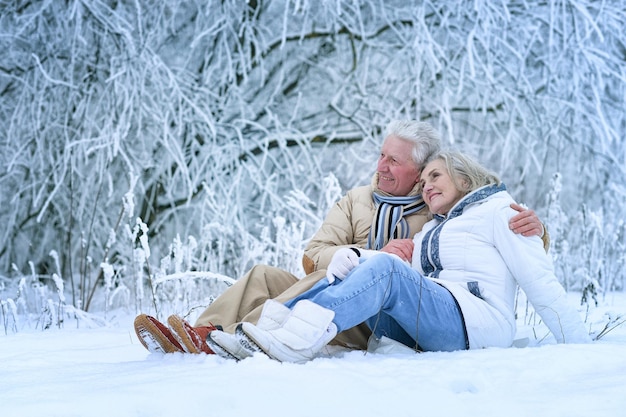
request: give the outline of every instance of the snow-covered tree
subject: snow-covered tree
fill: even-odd
[[[135,249],[145,247],[128,232],[139,220],[146,225],[152,256],[146,261],[154,276],[161,260],[175,257],[170,248],[179,235],[191,237],[195,243],[187,268],[238,276],[255,263],[266,262],[297,271],[303,245],[342,190],[370,181],[384,126],[394,117],[428,120],[444,134],[448,143],[471,152],[501,174],[513,195],[537,211],[551,231],[549,208],[553,175],[560,175],[558,239],[562,239],[557,260],[564,282],[586,265],[596,265],[585,274],[614,289],[623,288],[624,238],[626,206],[625,146],[626,48],[626,5],[620,0],[435,1],[261,0],[16,1],[0,3],[0,186],[1,204],[0,274],[9,281],[27,272],[31,262],[38,277],[62,276],[72,290],[74,305],[85,305],[95,280],[104,277],[101,265],[112,266],[106,277],[132,277],[136,268]],[[579,257],[581,253],[607,256],[602,264]],[[58,255],[59,270],[49,254],[53,249]]]

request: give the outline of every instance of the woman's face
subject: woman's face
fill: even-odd
[[[423,191],[422,195],[425,202],[428,205],[431,212],[436,214],[445,215],[464,195],[455,185],[442,159],[436,159],[426,165],[422,173],[421,179]]]
[[[418,168],[412,158],[412,143],[394,136],[388,136],[383,143],[377,167],[377,171],[379,175],[378,184],[379,189],[394,196],[407,196],[419,180],[420,176]]]

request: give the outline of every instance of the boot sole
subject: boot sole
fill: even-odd
[[[185,350],[187,353],[196,354],[203,353],[195,344],[187,332],[180,318],[176,316],[169,316],[168,319],[168,324],[171,330],[173,335]]]
[[[208,334],[206,342],[210,349],[217,355],[223,358],[228,359],[234,359],[236,362],[241,360],[236,356],[231,353],[214,340],[211,337],[210,333]]]
[[[246,333],[243,329],[241,325],[236,328],[235,332],[241,337],[240,342],[248,349],[258,352],[262,353],[270,358],[279,362],[283,362],[281,360],[275,357],[263,349],[253,337]]]
[[[174,345],[150,319],[147,315],[142,314],[136,317],[134,321],[134,326],[137,337],[142,344],[149,352],[170,353],[180,352],[180,349]]]

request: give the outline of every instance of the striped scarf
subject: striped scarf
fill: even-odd
[[[425,207],[425,203],[420,195],[402,197],[386,196],[374,191],[372,196],[377,207],[376,214],[373,220],[368,237],[367,249],[379,250],[387,244],[389,240],[398,238],[402,239],[411,237],[408,223],[405,217],[418,211]]]
[[[425,275],[431,277],[438,277],[443,268],[439,256],[439,240],[441,231],[445,223],[454,218],[462,214],[465,207],[470,204],[486,198],[498,192],[507,190],[504,184],[498,185],[490,185],[482,187],[467,195],[456,204],[447,216],[443,216],[435,214],[433,217],[441,222],[426,233],[422,241],[421,254],[420,260]]]

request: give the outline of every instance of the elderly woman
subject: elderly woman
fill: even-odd
[[[213,331],[206,341],[222,353],[239,358],[249,356],[255,348],[280,361],[303,362],[312,359],[339,332],[366,321],[377,337],[384,336],[425,351],[447,351],[511,346],[515,333],[514,299],[517,286],[521,288],[558,342],[587,343],[590,338],[576,309],[567,302],[566,293],[556,278],[550,258],[545,252],[540,237],[522,237],[509,230],[508,221],[516,213],[510,206],[513,200],[497,176],[461,153],[442,151],[430,158],[421,175],[423,199],[434,216],[414,238],[414,252],[411,265],[396,256],[368,250],[343,248],[335,254],[328,269],[329,280],[334,284],[317,291],[306,293],[285,305],[268,299],[258,324],[244,323],[238,329],[237,345]]]

